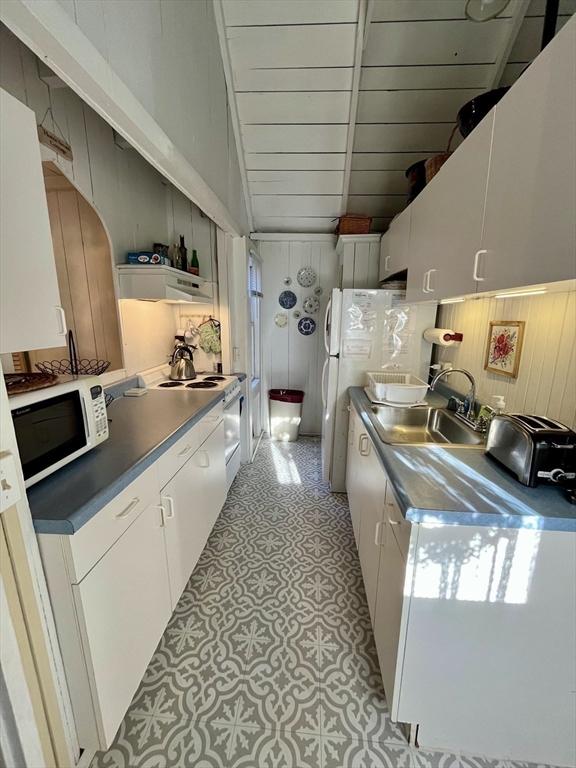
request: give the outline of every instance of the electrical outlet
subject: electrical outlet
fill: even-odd
[[[4,453],[0,458],[0,511],[3,512],[7,509],[15,504],[20,500],[21,496],[19,488],[18,479],[14,457],[9,453]]]

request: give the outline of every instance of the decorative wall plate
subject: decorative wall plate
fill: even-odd
[[[288,316],[285,312],[280,312],[275,315],[274,321],[276,325],[277,326],[281,328],[286,326],[288,321]]]
[[[294,310],[293,315],[293,316],[295,319],[299,319],[301,317],[301,313],[300,310]]]
[[[285,309],[292,309],[296,305],[297,301],[297,297],[295,293],[289,290],[286,290],[281,293],[279,297],[279,304]]]
[[[290,286],[292,283],[292,278],[288,276],[283,279],[283,284],[286,286]]]
[[[318,311],[320,304],[319,299],[315,296],[307,296],[303,302],[303,308],[306,313],[310,314],[314,314]]]
[[[297,277],[297,281],[301,286],[306,287],[311,287],[315,283],[317,279],[317,275],[315,271],[312,267],[308,266],[304,266],[298,270]]]
[[[299,320],[298,325],[298,329],[301,334],[307,336],[311,335],[315,332],[316,328],[316,323],[314,319],[310,317],[304,317]]]
[[[323,288],[320,286],[316,286],[314,289],[314,294],[317,296],[321,296],[323,292]]]

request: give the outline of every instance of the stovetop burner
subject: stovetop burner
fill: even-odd
[[[218,386],[216,382],[208,380],[204,380],[202,381],[194,382],[185,386],[189,388],[196,389],[194,388],[203,389],[212,388]]]
[[[166,382],[160,383],[158,386],[162,388],[167,388],[182,387],[183,383],[182,382],[172,381],[168,381]]]
[[[212,375],[204,377],[204,381],[215,382],[225,381],[226,377],[219,375]]]

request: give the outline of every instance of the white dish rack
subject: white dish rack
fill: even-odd
[[[395,404],[412,405],[421,402],[427,394],[428,384],[410,373],[404,372],[367,372],[367,388],[377,401]]]

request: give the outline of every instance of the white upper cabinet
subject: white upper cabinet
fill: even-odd
[[[494,114],[493,110],[475,129],[421,193],[411,206],[411,224],[409,246],[410,264],[408,274],[407,301],[438,300],[454,295],[474,293],[476,289],[472,267],[475,253],[480,247],[485,193],[487,181]]]
[[[407,301],[436,301],[446,298],[576,278],[576,19],[571,19],[484,120],[477,126],[408,209],[393,221],[384,239],[380,278],[408,266]],[[408,248],[406,252],[399,231],[408,213],[410,217]]]
[[[382,280],[389,276],[406,269],[409,261],[409,241],[411,225],[412,206],[409,206],[391,222],[388,231],[383,235],[381,243],[380,264],[380,271],[379,278]]]
[[[477,268],[479,292],[575,278],[576,276],[576,18],[570,21],[514,85],[502,101],[497,104],[486,201],[484,232]]]
[[[0,352],[5,353],[28,350],[61,347],[65,345],[66,323],[60,300],[38,139],[35,114],[30,109],[0,88]]]

